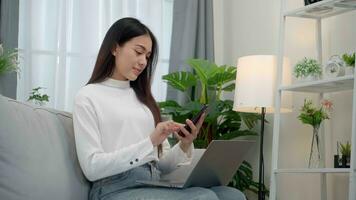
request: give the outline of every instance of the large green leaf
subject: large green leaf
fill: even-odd
[[[241,118],[246,126],[250,129],[252,129],[256,125],[259,120],[261,120],[261,116],[260,114],[250,113],[239,113],[241,117]]]
[[[235,87],[235,83],[232,83],[228,85],[223,87],[222,90],[231,92],[234,91]]]
[[[196,82],[197,80],[193,73],[189,72],[175,72],[162,76],[163,81],[164,80],[167,81],[168,84],[174,88],[179,90],[183,92],[190,88],[191,87],[196,85]]]
[[[228,66],[224,65],[219,67],[218,68],[213,76],[209,77],[208,82],[208,84],[209,86],[216,85],[219,87],[236,79],[236,67]]]
[[[206,60],[196,59],[189,59],[187,62],[195,71],[199,79],[202,83],[203,84],[207,85],[208,81],[209,78],[214,76],[218,71],[219,69],[217,65],[216,64]]]

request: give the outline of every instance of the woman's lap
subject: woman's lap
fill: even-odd
[[[228,200],[232,199],[237,200],[246,200],[243,194],[238,190],[234,188],[224,186],[220,186],[216,187],[209,188],[193,187],[184,189],[149,187],[135,188],[123,190],[119,192],[108,195],[100,200],[188,200],[186,199],[193,200]]]
[[[144,185],[136,182],[136,180],[159,180],[159,172],[155,170],[151,170],[152,165],[146,164],[148,165],[141,166],[120,174],[110,177],[105,178],[94,183],[90,193],[90,200],[158,200],[162,199],[171,200],[184,200],[188,199],[195,200],[228,200],[232,199],[237,200],[245,200],[245,196],[237,189],[225,186],[220,186],[209,188],[194,187],[182,189],[155,187],[147,187]]]
[[[195,187],[184,189],[163,188],[153,187],[152,188],[148,187],[143,187],[141,188],[137,188],[129,189],[113,194],[106,196],[102,200],[134,200],[185,200],[189,199],[194,200],[219,200],[215,193],[211,190],[203,188]]]

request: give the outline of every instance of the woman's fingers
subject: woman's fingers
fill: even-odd
[[[190,127],[191,131],[192,134],[196,134],[197,132],[197,128],[193,123],[191,120],[187,119],[186,122],[186,124]]]
[[[201,116],[196,126],[199,131],[205,119],[206,115],[205,111]]]

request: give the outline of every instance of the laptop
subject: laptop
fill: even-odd
[[[195,150],[192,162],[190,165],[185,165],[181,166],[176,170],[168,174],[161,176],[160,180],[156,181],[137,180],[137,182],[148,185],[160,187],[180,188],[195,187],[208,187],[226,185],[230,182],[233,176],[244,159],[245,155],[255,142],[250,140],[213,140],[209,145],[206,150]]]

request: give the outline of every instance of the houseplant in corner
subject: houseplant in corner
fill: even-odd
[[[242,136],[255,136],[258,134],[252,130],[256,123],[260,120],[260,116],[256,114],[240,113],[232,110],[233,105],[233,101],[229,100],[222,100],[221,95],[223,91],[233,91],[235,87],[236,68],[232,66],[218,66],[214,63],[205,60],[195,59],[191,59],[186,62],[193,70],[193,72],[183,71],[174,72],[163,76],[168,85],[181,92],[186,96],[186,102],[183,106],[173,100],[168,100],[159,104],[163,114],[167,114],[172,116],[174,121],[184,123],[185,119],[190,118],[196,114],[204,104],[209,104],[209,112],[205,120],[200,133],[194,143],[195,147],[202,148],[206,148],[211,140],[216,139],[223,139],[227,140]],[[253,180],[252,167],[248,162],[244,161],[236,173],[232,181],[229,185],[237,188],[242,191],[246,190],[250,190],[256,193],[259,184]],[[194,90],[193,94],[189,95],[194,87],[200,90]]]
[[[16,49],[10,50],[4,50],[4,49],[1,43],[0,46],[0,75],[2,75],[6,73],[17,72],[19,72],[18,61],[18,53]]]
[[[322,70],[321,66],[315,59],[307,58],[305,57],[304,59],[300,61],[295,65],[294,70],[293,72],[295,77],[302,81],[309,81],[316,80],[320,78],[322,74]]]
[[[319,129],[321,124],[325,119],[329,119],[329,115],[328,113],[332,108],[332,102],[327,100],[323,100],[320,107],[316,107],[314,106],[312,101],[310,100],[305,99],[302,108],[299,110],[301,111],[298,117],[298,118],[303,124],[307,124],[312,126],[313,128],[313,134],[312,138],[311,147],[308,163],[308,167],[311,168],[316,168],[321,167],[320,157],[321,158],[319,139]]]
[[[5,50],[2,44],[0,44],[0,94],[8,96],[12,98],[16,98],[16,86],[13,81],[16,81],[16,77],[19,71],[18,54],[17,49],[9,49]]]

